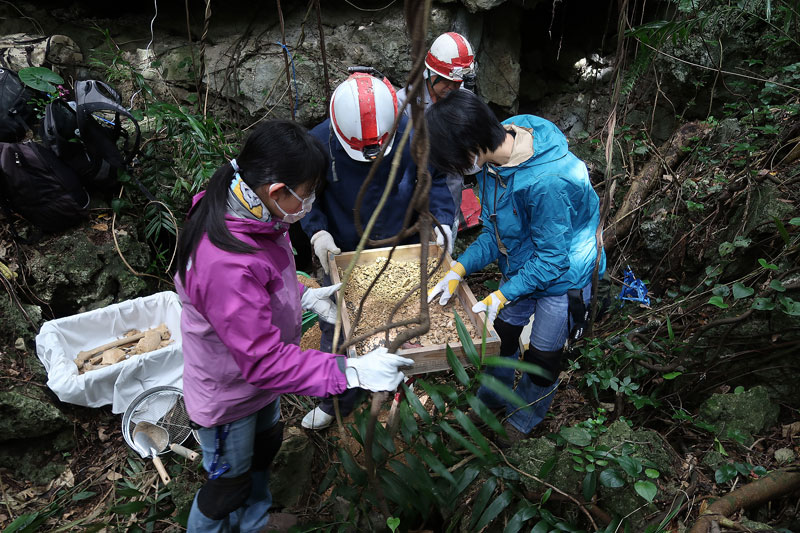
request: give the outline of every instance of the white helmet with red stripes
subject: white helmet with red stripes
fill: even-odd
[[[425,63],[428,69],[445,78],[453,81],[462,82],[467,77],[474,74],[474,53],[472,47],[465,37],[455,32],[448,32],[439,36],[432,44],[426,56]]]
[[[330,106],[331,123],[335,134],[349,157],[358,161],[371,161],[375,159],[383,145],[388,144],[384,155],[388,155],[392,147],[394,136],[389,137],[398,109],[397,95],[390,82],[385,78],[381,80],[369,74],[359,72],[351,75],[337,87],[332,96]]]

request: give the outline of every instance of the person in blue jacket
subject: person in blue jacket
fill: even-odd
[[[394,146],[410,126],[407,117],[402,117],[394,137],[389,135],[396,117],[400,112],[395,91],[389,82],[360,71],[352,75],[335,89],[331,99],[329,118],[311,130],[310,134],[322,142],[331,159],[325,182],[309,214],[301,220],[302,228],[310,238],[315,254],[319,259],[325,273],[323,284],[330,285],[328,252],[336,254],[356,250],[359,238],[354,219],[354,212],[359,191],[383,145],[387,148],[359,207],[361,225],[365,227],[387,184],[395,155]],[[391,238],[400,232],[417,182],[417,168],[411,155],[409,138],[402,150],[391,194],[370,234],[372,240]],[[441,225],[452,226],[455,208],[443,174],[432,173],[432,184],[429,196],[430,211]],[[329,397],[305,416],[301,424],[308,429],[319,429],[329,426],[334,419],[333,399]],[[358,390],[349,390],[339,396],[340,411],[344,417],[351,412],[359,396]],[[334,325],[320,322],[322,351],[332,351]],[[414,235],[401,244],[419,242],[419,236]]]
[[[534,315],[529,346],[522,359],[539,367],[539,372],[523,373],[515,391],[527,404],[520,409],[484,386],[479,389],[478,396],[492,410],[505,412],[507,440],[500,440],[505,444],[525,437],[546,415],[556,390],[566,341],[581,334],[591,296],[591,282],[597,257],[596,233],[599,222],[599,199],[590,182],[586,165],[568,150],[566,137],[553,123],[531,114],[515,116],[500,123],[486,104],[477,96],[467,91],[454,91],[426,111],[430,139],[430,157],[433,165],[444,171],[462,172],[475,164],[483,166],[477,177],[481,205],[482,231],[429,294],[429,301],[441,293],[439,301],[444,306],[467,274],[475,272],[496,261],[502,274],[501,287],[473,307],[473,312],[484,312],[501,339],[501,356],[519,358],[519,338],[525,326]],[[513,386],[515,374],[512,368],[489,367],[487,371],[509,387]],[[599,275],[605,271],[605,254],[599,260]]]

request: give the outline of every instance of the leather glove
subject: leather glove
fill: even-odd
[[[439,227],[434,227],[434,232],[437,245],[443,248],[447,247],[446,248],[448,254],[452,254],[453,249],[453,245],[452,230],[450,226],[445,225],[441,226],[442,232]]]
[[[363,388],[374,392],[381,391],[393,391],[404,379],[404,374],[398,369],[403,366],[413,366],[414,360],[392,354],[384,347],[380,347],[360,357],[346,358],[345,374],[347,381],[347,388]]]
[[[494,321],[500,309],[502,309],[508,300],[502,293],[500,290],[496,290],[484,299],[473,306],[471,310],[475,313],[482,312],[486,312],[486,319],[489,324],[493,324]]]
[[[301,305],[303,310],[308,310],[312,311],[318,315],[319,319],[329,323],[335,323],[337,312],[337,308],[336,304],[331,298],[341,286],[341,282],[337,284],[325,287],[317,288],[306,288],[301,297]]]
[[[442,280],[439,281],[428,293],[428,303],[430,303],[437,294],[442,293],[439,301],[440,305],[446,305],[457,289],[458,285],[466,274],[465,268],[459,262],[455,262],[451,267]]]
[[[335,254],[341,253],[341,249],[336,245],[331,234],[324,230],[320,230],[311,237],[310,242],[314,249],[314,252],[320,261],[325,273],[329,274],[328,252]]]

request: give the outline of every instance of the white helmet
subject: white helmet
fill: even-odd
[[[472,47],[465,37],[455,32],[448,32],[439,36],[432,44],[425,59],[425,63],[428,69],[445,78],[453,81],[462,82],[465,78],[474,74],[474,53]]]
[[[373,161],[384,144],[388,144],[384,155],[389,155],[395,136],[388,138],[398,111],[398,104],[395,90],[386,78],[382,80],[365,73],[354,73],[337,87],[332,96],[330,106],[331,123],[335,134],[348,156],[357,161]]]

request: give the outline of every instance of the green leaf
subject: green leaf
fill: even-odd
[[[467,394],[467,401],[470,406],[489,427],[493,431],[497,433],[502,432],[502,425],[494,414],[482,401],[472,394]]]
[[[444,412],[446,408],[445,402],[436,385],[423,380],[419,380],[415,383],[422,388],[425,392],[430,397],[433,402],[435,406],[439,411]],[[410,391],[406,391],[406,395],[408,395]],[[403,382],[402,385],[406,385]]]
[[[420,401],[416,394],[409,390],[407,386],[403,382],[402,386],[406,392],[406,399],[409,405],[412,409],[420,418],[424,424],[430,424],[431,420],[430,415]]]
[[[780,280],[776,279],[774,279],[770,282],[769,287],[778,292],[782,293],[786,290],[783,284]]]
[[[486,453],[490,453],[490,446],[487,440],[477,428],[469,417],[459,409],[455,409],[454,414],[458,422],[464,429],[478,446]],[[474,452],[477,456],[481,457],[483,454]]]
[[[588,502],[592,501],[592,496],[596,493],[597,477],[597,473],[593,471],[594,472],[587,472],[583,479],[582,486],[582,490],[584,501]]]
[[[786,246],[790,245],[790,238],[786,229],[784,225],[781,220],[777,217],[773,216],[773,220]]]
[[[800,302],[796,301],[791,298],[784,296],[779,296],[778,299],[782,306],[781,311],[791,316],[800,316]]]
[[[392,532],[394,533],[394,532],[400,524],[400,518],[394,517],[388,517],[386,521],[387,525]]]
[[[480,367],[480,357],[463,321],[458,313],[454,309],[454,314],[457,333],[458,333],[458,337],[467,358],[473,366],[477,368]]]
[[[769,263],[764,259],[759,257],[758,261],[759,265],[764,268],[770,270],[777,270],[777,265]]]
[[[725,241],[720,244],[718,248],[719,255],[724,257],[724,256],[729,254],[734,251],[735,247],[731,242]]]
[[[495,519],[511,502],[514,494],[509,490],[506,490],[496,498],[492,502],[486,509],[481,516],[480,519],[476,525],[474,531],[480,531]]]
[[[645,470],[645,474],[648,478],[655,479],[659,477],[661,473],[657,470],[652,468],[648,468],[646,469]]]
[[[148,502],[142,501],[132,501],[124,504],[113,506],[109,509],[109,513],[118,514],[131,514],[139,512],[143,510],[149,506]]]
[[[471,453],[478,457],[483,457],[487,450],[482,451],[476,446],[457,431],[446,421],[440,421],[439,425],[443,431],[449,435],[454,440]]]
[[[143,495],[143,493],[138,490],[131,487],[121,487],[116,490],[116,494],[119,496],[129,498]]]
[[[795,217],[791,219],[790,218],[789,223],[790,225],[799,226],[800,226],[800,217]]]
[[[756,291],[751,287],[747,287],[741,283],[737,282],[733,284],[733,295],[735,299],[740,299],[748,297],[752,295]]]
[[[576,446],[586,446],[592,443],[592,439],[591,434],[585,428],[577,427],[565,427],[560,430],[559,433],[567,442]]]
[[[723,298],[729,295],[730,293],[730,289],[726,286],[728,285],[715,285],[712,289],[712,294],[719,296]]]
[[[492,375],[482,373],[477,376],[479,383],[500,396],[516,407],[524,407],[528,404],[508,386]]]
[[[744,387],[742,386],[737,386],[736,388],[735,386],[734,393],[736,395],[743,394],[745,391]]]
[[[652,502],[657,492],[657,486],[653,482],[649,481],[637,481],[634,485],[635,491],[644,499],[649,502]]]
[[[421,443],[418,443],[414,448],[421,459],[434,471],[450,483],[455,484],[455,480],[452,475],[436,456],[430,451],[428,447]]]
[[[72,501],[79,501],[87,499],[92,497],[96,495],[97,494],[96,492],[88,491],[83,491],[72,495]]]
[[[669,341],[672,343],[676,342],[675,341],[675,337],[670,318],[668,315],[666,318],[666,323]]]
[[[736,236],[734,239],[733,243],[734,247],[745,248],[751,245],[752,240],[743,236]]]
[[[611,488],[619,488],[625,485],[625,480],[617,470],[613,468],[609,468],[602,471],[599,476],[599,480],[602,485]]]
[[[552,456],[546,460],[542,465],[539,472],[539,477],[546,477],[551,472],[557,461],[557,456]]]
[[[463,385],[468,385],[470,381],[468,376],[460,360],[456,356],[451,347],[447,344],[446,349],[446,356],[455,377]]]
[[[708,303],[716,306],[719,308],[724,309],[729,307],[728,304],[724,303],[722,297],[718,296],[713,296],[709,299]]]
[[[682,375],[682,372],[678,371],[674,371],[676,372],[670,372],[661,376],[666,380],[671,380],[676,378],[681,375]]]
[[[513,515],[504,529],[502,533],[518,533],[525,522],[539,515],[538,508],[533,505],[528,504],[527,506],[521,508]]]
[[[616,458],[617,463],[627,474],[635,479],[642,470],[642,465],[640,461],[632,457],[626,456],[621,456]]]
[[[753,304],[751,305],[751,309],[768,311],[775,309],[775,304],[773,300],[769,298],[759,297],[754,299]]]
[[[483,483],[478,493],[472,502],[472,514],[468,530],[473,531],[477,531],[475,528],[475,524],[483,513],[497,485],[497,480],[493,476]]]
[[[62,77],[48,68],[42,67],[27,67],[19,70],[18,75],[21,82],[30,87],[38,91],[49,93],[54,96],[59,96],[55,93],[59,92],[56,86],[65,82]]]
[[[722,464],[715,472],[715,481],[720,484],[724,484],[733,479],[738,475],[738,473],[734,465],[730,464]]]
[[[362,486],[366,484],[367,480],[367,474],[355,461],[347,449],[343,448],[337,448],[337,452],[342,463],[342,465],[345,471],[352,480],[355,485]]]

